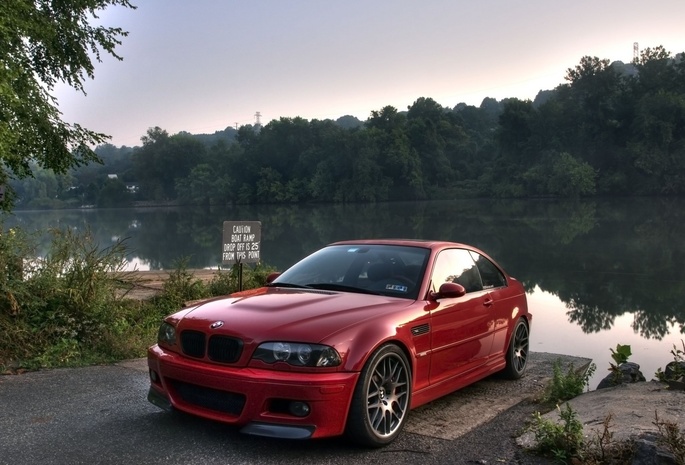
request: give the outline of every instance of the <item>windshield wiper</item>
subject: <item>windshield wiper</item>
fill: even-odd
[[[294,288],[310,288],[310,286],[284,282],[274,282],[266,284],[266,287],[275,287]]]
[[[339,284],[333,283],[311,283],[306,285],[306,287],[323,290],[343,291],[348,292],[360,293],[374,295],[382,295],[380,293],[366,289]]]

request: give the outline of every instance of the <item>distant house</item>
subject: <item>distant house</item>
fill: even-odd
[[[118,179],[118,175],[116,174],[109,174],[107,175],[108,179],[112,179],[113,180]]]
[[[134,183],[131,182],[127,183],[126,184],[126,189],[128,193],[135,194],[138,192],[139,188],[139,184],[138,183]]]

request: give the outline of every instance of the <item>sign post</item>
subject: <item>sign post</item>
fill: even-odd
[[[243,284],[242,279],[243,263],[260,263],[261,232],[261,222],[257,221],[224,221],[223,228],[222,264],[228,264],[233,265],[238,264],[239,268],[239,291],[242,291]]]

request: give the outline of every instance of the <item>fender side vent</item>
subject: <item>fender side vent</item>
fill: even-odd
[[[431,327],[427,323],[411,328],[411,332],[413,336],[417,336],[425,334],[429,332]]]

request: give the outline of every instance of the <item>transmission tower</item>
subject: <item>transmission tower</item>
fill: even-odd
[[[637,61],[639,58],[639,49],[638,42],[634,42],[633,45],[633,61]]]
[[[261,114],[258,110],[254,115],[256,120],[255,125],[257,126],[261,126],[260,117],[261,119]]]

